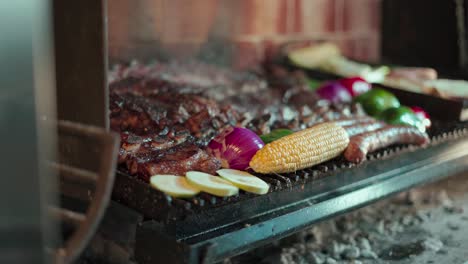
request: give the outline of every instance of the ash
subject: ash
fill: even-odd
[[[307,230],[264,247],[259,248],[240,256],[225,260],[224,263],[236,264],[241,263],[272,263],[276,264],[293,263],[305,264],[360,263],[393,263],[397,264],[422,263],[426,264],[435,263],[468,263],[468,174],[450,178],[440,182],[416,189],[334,219],[320,223]]]

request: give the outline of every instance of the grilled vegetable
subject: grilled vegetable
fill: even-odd
[[[229,168],[242,170],[246,170],[252,157],[258,150],[264,146],[263,141],[255,133],[248,129],[237,127],[232,127],[225,130],[208,144],[208,150],[216,157],[221,160],[223,168]]]
[[[426,128],[428,128],[431,126],[431,122],[429,114],[423,109],[421,107],[413,106],[412,105],[411,109],[415,114],[421,121]]]
[[[330,82],[328,82],[324,84],[319,88],[315,91],[320,97],[321,98],[329,101],[334,103],[349,102],[353,99],[349,91],[342,85],[338,82],[334,81]]]
[[[372,116],[377,116],[381,112],[389,108],[395,107],[399,107],[400,103],[396,97],[391,93],[382,89],[373,89],[355,98],[355,101],[361,104],[366,113]]]
[[[155,188],[171,196],[175,197],[186,198],[191,197],[199,193],[201,191],[188,183],[185,177],[178,176],[172,175],[155,175],[150,178],[150,184]]]
[[[296,65],[302,67],[312,69],[316,68],[320,66],[329,60],[334,57],[339,56],[340,52],[339,48],[335,44],[329,43],[324,43],[320,44],[316,44],[312,46],[309,46],[293,50],[289,52],[288,57],[291,62]]]
[[[335,56],[330,58],[324,62],[320,65],[320,69],[324,71],[333,73],[340,76],[346,77],[359,76],[366,80],[367,82],[372,83],[381,83],[385,78],[385,77],[390,71],[389,67],[385,66],[381,66],[373,69],[370,65],[357,62],[349,59],[342,56]]]
[[[422,122],[410,108],[403,106],[399,107],[393,108],[388,109],[379,114],[379,119],[384,121],[389,124],[396,125],[405,125],[417,127],[419,129],[423,132],[425,131],[425,127]]]
[[[263,194],[267,193],[269,189],[269,185],[265,182],[259,178],[252,175],[246,172],[237,170],[227,169],[222,169],[217,171],[218,174],[225,179],[241,189],[247,192],[258,194]]]
[[[309,87],[312,91],[314,91],[319,88],[322,84],[322,82],[314,79],[307,79],[307,83]]]
[[[272,142],[278,139],[291,134],[294,132],[288,129],[275,129],[270,133],[262,135],[260,137],[265,144]]]
[[[225,197],[234,195],[238,193],[239,189],[235,186],[220,177],[211,175],[206,173],[194,171],[190,171],[186,173],[187,181],[192,185],[204,192],[221,197]]]
[[[349,138],[346,131],[341,127],[332,122],[325,122],[287,136],[267,144],[255,154],[250,163],[250,167],[255,171],[261,173],[279,173],[292,172],[318,164],[338,156],[345,150],[349,142]]]
[[[353,97],[357,96],[371,90],[372,86],[362,78],[360,77],[352,77],[350,78],[346,78],[339,80],[339,83],[347,89]]]

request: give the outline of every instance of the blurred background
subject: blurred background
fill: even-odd
[[[222,47],[230,49],[233,54],[241,54],[231,60],[233,66],[243,68],[259,63],[280,45],[286,42],[301,40],[328,40],[337,43],[347,56],[361,61],[377,61],[380,57],[380,14],[381,0],[240,0],[236,1],[226,0],[187,1],[181,0],[114,0],[109,3],[108,12],[109,54],[112,59],[118,58],[122,59],[131,58],[130,53],[142,56],[156,52],[154,46],[156,41],[170,51],[177,51],[170,55],[186,56],[194,53],[209,39],[228,40]]]

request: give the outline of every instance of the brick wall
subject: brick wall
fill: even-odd
[[[263,60],[275,47],[285,42],[297,40],[329,40],[338,43],[345,54],[350,57],[361,60],[373,61],[379,59],[380,0],[183,0],[112,0],[108,2],[109,26],[109,49],[111,58],[120,58],[150,56],[157,53],[156,48],[170,51],[173,56],[181,57],[195,55],[208,40],[219,39],[226,40],[225,44],[232,54],[232,64],[237,67],[247,67]]]

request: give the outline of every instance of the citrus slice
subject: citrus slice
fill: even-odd
[[[291,51],[288,55],[289,60],[296,65],[302,67],[312,69],[316,68],[320,66],[329,60],[329,59],[340,55],[340,50],[336,45],[329,43],[324,43],[322,44],[318,44],[298,49]]]
[[[207,193],[218,196],[223,197],[235,195],[239,192],[239,189],[228,181],[225,180],[220,177],[211,175],[206,173],[195,171],[190,171],[186,173],[187,181],[192,185]]]
[[[200,192],[200,190],[193,186],[188,183],[185,177],[172,175],[155,175],[150,178],[150,182],[151,186],[171,196],[181,198],[188,198],[194,196]]]
[[[246,172],[237,170],[229,169],[223,169],[216,171],[220,176],[230,182],[234,185],[247,192],[258,194],[263,194],[267,193],[269,189],[269,185],[261,179]]]

